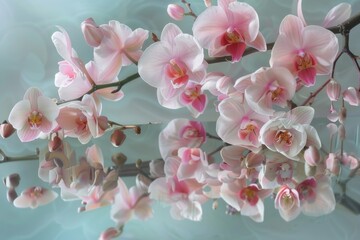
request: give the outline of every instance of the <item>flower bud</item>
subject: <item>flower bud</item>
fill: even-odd
[[[125,141],[126,137],[126,136],[123,131],[119,130],[121,129],[116,129],[112,134],[110,140],[112,144],[114,147],[118,147]]]
[[[208,7],[212,6],[212,4],[211,0],[204,0],[204,3],[206,7]]]
[[[217,209],[219,205],[217,200],[214,200],[212,205],[212,209],[215,210]]]
[[[305,150],[304,154],[304,158],[306,162],[309,166],[317,166],[321,159],[320,154],[318,150],[318,149],[313,146],[310,146],[309,148]]]
[[[344,101],[348,102],[350,105],[355,106],[359,106],[360,102],[360,94],[357,89],[356,89],[353,87],[349,87],[348,89],[343,92]]]
[[[18,195],[14,188],[10,188],[7,192],[7,200],[11,203],[15,202],[14,201],[18,196]]]
[[[124,154],[119,152],[119,153],[114,154],[111,159],[112,159],[112,161],[115,165],[119,167],[123,166],[127,159],[127,158]]]
[[[340,170],[340,165],[338,157],[333,153],[330,153],[325,161],[326,165],[326,167],[332,174],[337,175],[339,174]]]
[[[82,22],[81,27],[82,32],[85,39],[88,44],[93,47],[98,47],[102,41],[103,35],[102,29],[97,26],[95,22],[92,18],[89,18]]]
[[[180,6],[176,4],[169,4],[167,8],[167,12],[170,17],[175,20],[179,21],[183,19],[185,10]]]
[[[20,181],[20,175],[16,173],[14,173],[4,178],[3,181],[4,185],[8,188],[15,188],[19,185]]]
[[[16,131],[12,125],[12,124],[5,122],[0,125],[0,134],[4,139],[9,137]]]
[[[51,140],[49,141],[48,146],[49,151],[52,152],[57,150],[62,147],[62,139],[60,137],[56,136]]]
[[[342,123],[339,127],[338,132],[340,140],[344,140],[346,137],[346,132],[345,127]]]
[[[113,239],[119,236],[122,232],[122,231],[117,229],[113,227],[109,228],[102,232],[99,238],[99,240],[108,240]]]
[[[332,101],[337,101],[340,95],[341,91],[341,85],[338,83],[333,79],[327,84],[327,86],[326,91],[328,96],[331,102]]]
[[[341,107],[339,115],[339,122],[343,124],[345,121],[347,115],[347,111],[345,107]]]

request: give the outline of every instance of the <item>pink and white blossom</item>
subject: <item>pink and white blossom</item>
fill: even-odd
[[[13,203],[15,207],[20,208],[31,208],[33,209],[38,207],[39,206],[45,205],[53,201],[57,198],[58,194],[56,192],[40,187],[32,187],[23,191],[20,196],[15,199]]]
[[[218,6],[210,6],[198,16],[193,26],[193,31],[194,35],[198,40],[201,46],[209,50],[209,55],[213,57],[231,56],[234,63],[240,60],[247,46],[253,47],[260,51],[266,51],[266,43],[264,37],[259,31],[259,19],[255,9],[246,3],[233,0],[218,0]]]
[[[321,145],[320,139],[315,128],[310,125],[311,122],[314,116],[314,109],[306,106],[301,107],[298,107],[291,110],[286,114],[282,116],[278,116],[270,120],[262,126],[259,132],[260,136],[260,141],[267,146],[266,147],[275,152],[278,152],[291,159],[297,160],[299,156],[297,156],[304,147],[312,145],[319,149]]]
[[[324,28],[319,26],[304,26],[300,18],[292,15],[287,15],[280,24],[279,34],[271,53],[270,66],[275,67],[286,67],[293,75],[298,77],[305,86],[311,86],[315,84],[315,79],[316,75],[325,75],[331,73],[333,63],[338,52],[338,40],[335,34]]]
[[[19,139],[23,142],[28,142],[38,138],[41,133],[47,134],[51,132],[56,125],[55,119],[57,118],[59,113],[59,109],[55,102],[49,98],[43,95],[39,89],[35,88],[29,88],[25,93],[23,100],[17,103],[12,109],[9,115],[9,122],[17,131]]]
[[[136,186],[132,186],[129,190],[121,178],[118,178],[118,192],[115,197],[115,201],[112,205],[111,211],[111,215],[112,219],[116,222],[116,224],[120,226],[124,224],[128,221],[134,216],[138,218],[143,220],[147,219],[151,217],[153,213],[151,206],[151,201],[147,193],[140,188]]]
[[[193,121],[186,119],[175,119],[170,121],[166,127],[162,131],[159,135],[159,145],[160,153],[163,159],[165,159],[169,156],[175,156],[179,153],[176,152],[182,147],[186,147],[193,148],[199,147],[205,142],[206,138],[206,132],[202,123],[197,121]]]
[[[224,100],[218,105],[220,116],[217,121],[216,126],[216,131],[219,137],[228,143],[235,145],[244,147],[252,151],[257,152],[260,150],[261,146],[259,139],[259,133],[260,129],[264,123],[268,120],[267,116],[258,114],[250,108],[246,101],[241,103],[242,98],[232,97]]]
[[[189,82],[200,83],[206,75],[206,65],[204,61],[204,57],[203,50],[197,41],[193,36],[183,33],[175,24],[169,23],[164,28],[161,35],[160,41],[154,43],[146,49],[139,61],[138,70],[141,77],[145,82],[154,87],[157,88],[157,95],[159,103],[163,106],[168,108],[175,109],[185,106],[180,101],[180,96],[184,91]]]
[[[253,220],[257,222],[263,222],[264,218],[264,205],[263,200],[271,194],[273,190],[265,190],[261,189],[255,184],[246,185],[245,179],[241,179],[230,183],[224,183],[221,187],[221,196],[227,204],[234,208],[238,211],[240,211],[241,215],[248,216]]]
[[[275,208],[279,210],[280,216],[286,221],[291,221],[297,217],[301,212],[301,210],[299,194],[296,189],[289,188],[287,185],[282,185],[277,193],[275,200]]]
[[[181,93],[180,98],[180,102],[187,107],[195,118],[199,116],[202,112],[203,113],[206,107],[207,103],[207,98],[206,94],[203,93],[202,89],[202,85],[189,82],[186,86],[183,92]]]
[[[245,97],[250,107],[256,112],[260,114],[268,115],[272,115],[275,111],[272,107],[273,105],[277,105],[283,108],[287,106],[287,101],[292,99],[295,93],[296,87],[296,82],[294,78],[290,72],[286,68],[280,67],[273,67],[275,68],[260,69],[251,75],[251,83],[245,90]]]

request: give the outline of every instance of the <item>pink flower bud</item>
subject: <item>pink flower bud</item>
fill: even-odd
[[[126,136],[123,131],[119,130],[121,129],[116,129],[112,134],[110,140],[112,144],[114,147],[118,147],[125,141],[126,137]]]
[[[179,21],[183,19],[185,10],[180,6],[176,4],[169,4],[167,8],[167,12],[170,17],[175,20]]]
[[[348,102],[350,105],[355,106],[359,106],[360,102],[360,94],[358,90],[353,87],[349,87],[348,89],[343,92],[344,101]]]
[[[333,79],[327,84],[327,86],[326,91],[328,96],[331,102],[332,101],[337,101],[340,95],[341,91],[341,85],[338,83]]]
[[[0,125],[0,134],[4,139],[10,137],[15,131],[15,130],[11,124],[6,122]]]
[[[343,156],[341,163],[350,168],[350,170],[352,170],[358,167],[359,163],[359,160],[353,156],[349,155],[348,156],[345,152]]]
[[[343,124],[345,121],[347,115],[347,111],[345,107],[341,107],[339,115],[339,122]]]
[[[102,232],[99,238],[99,240],[108,240],[113,239],[119,236],[122,232],[122,230],[121,229],[117,229],[113,227],[112,227],[110,228],[109,228]]]
[[[99,46],[102,40],[103,36],[103,34],[102,29],[97,26],[95,22],[92,18],[89,18],[82,22],[81,27],[84,37],[86,41],[90,46],[95,47]]]
[[[119,152],[119,153],[114,154],[112,157],[112,161],[115,165],[119,167],[123,166],[127,159],[127,158],[124,154]]]
[[[338,157],[333,153],[330,153],[328,156],[328,157],[325,162],[326,163],[326,167],[332,174],[337,175],[339,174],[340,170],[340,165]]]
[[[7,200],[11,203],[15,202],[14,201],[18,196],[18,195],[14,188],[10,188],[7,192]]]
[[[212,6],[212,4],[211,0],[204,0],[204,3],[206,7],[208,7]]]
[[[345,126],[342,124],[341,124],[338,129],[338,133],[340,140],[344,140],[346,137],[346,133]]]
[[[304,158],[306,162],[309,166],[317,166],[321,159],[320,154],[317,148],[310,146],[309,148],[305,150],[304,154]]]
[[[20,175],[16,173],[14,173],[4,178],[3,181],[4,185],[8,188],[15,188],[19,185],[20,179]]]
[[[49,140],[48,147],[49,151],[52,152],[57,150],[61,148],[62,146],[62,139],[60,137],[56,136],[50,141]]]

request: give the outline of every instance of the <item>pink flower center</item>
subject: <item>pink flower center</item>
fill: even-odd
[[[243,37],[235,30],[228,30],[223,36],[221,40],[221,45],[224,46],[231,44],[242,42],[243,42]]]
[[[253,143],[256,142],[256,141],[258,138],[259,129],[257,123],[253,121],[249,121],[245,126],[246,127],[241,128],[239,132],[239,135],[242,140],[248,140]]]
[[[42,114],[36,111],[34,111],[30,113],[28,117],[28,122],[30,126],[31,129],[38,129],[42,122],[43,116]]]
[[[292,143],[292,135],[289,131],[285,130],[280,130],[276,133],[275,138],[275,140],[276,142],[282,144],[280,143],[285,143],[287,145],[291,145]]]
[[[301,52],[300,54],[295,57],[295,68],[297,71],[301,71],[306,69],[315,67],[316,65],[316,61],[310,54]]]
[[[300,200],[305,200],[309,202],[313,202],[314,201],[316,197],[316,193],[315,191],[317,184],[315,179],[313,178],[309,179],[307,179],[300,183],[296,188],[297,192],[298,190]]]
[[[40,198],[43,194],[43,189],[40,187],[36,187],[32,188],[29,194],[31,198]]]
[[[77,131],[80,132],[84,131],[86,129],[87,125],[87,119],[85,115],[81,114],[81,115],[77,117],[75,121],[77,125]]]
[[[167,76],[171,79],[172,84],[174,88],[178,88],[184,85],[188,82],[189,78],[188,74],[187,76],[187,71],[186,67],[183,63],[178,61],[174,59],[171,59],[169,63],[166,67],[166,72]]]
[[[242,200],[246,201],[252,206],[256,205],[259,199],[258,194],[259,189],[255,186],[249,186],[245,188],[244,188],[241,190],[239,195]]]

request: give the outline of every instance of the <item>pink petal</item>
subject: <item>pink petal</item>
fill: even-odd
[[[173,41],[174,41],[175,37],[182,33],[181,29],[176,25],[172,23],[169,23],[165,25],[162,31],[160,39],[163,42],[165,42],[169,44],[170,45],[172,45]]]
[[[305,86],[309,87],[314,85],[315,83],[316,73],[316,69],[313,67],[309,68],[307,68],[298,72],[298,76],[301,81],[302,81]]]
[[[220,195],[223,200],[228,204],[234,208],[239,211],[241,210],[240,207],[238,193],[240,191],[240,187],[239,187],[232,183],[223,183],[220,190]]]
[[[302,34],[304,27],[304,25],[300,18],[293,15],[287,15],[282,21],[280,25],[279,32],[280,34],[284,34],[295,48],[296,49],[301,49],[302,45],[301,38],[302,40]]]
[[[247,43],[249,46],[254,48],[262,52],[268,51],[267,50],[266,41],[264,37],[260,31],[254,41]]]
[[[96,168],[103,167],[104,163],[103,162],[103,155],[101,150],[99,146],[94,144],[90,147],[86,149],[86,155],[88,163],[94,168]]]
[[[240,61],[244,52],[246,48],[246,45],[243,43],[234,43],[236,44],[231,44],[227,46],[226,47],[226,51],[231,54],[232,58],[232,62],[236,62]]]
[[[194,107],[194,109],[200,113],[202,113],[204,110],[206,106],[207,100],[207,98],[205,94],[201,94],[199,97],[192,102],[192,107]]]
[[[58,117],[59,113],[59,108],[55,102],[51,99],[44,96],[40,96],[37,100],[38,110],[45,118],[51,122],[55,120]]]
[[[143,197],[142,199],[138,201],[134,210],[134,212],[137,218],[144,220],[149,218],[152,217],[153,213],[153,211],[150,204],[151,204],[151,201],[149,197]]]
[[[326,28],[336,26],[344,22],[350,18],[351,14],[351,5],[347,3],[340,3],[334,7],[329,11],[324,19],[322,26]]]
[[[28,119],[28,115],[31,111],[31,106],[29,101],[27,100],[23,100],[15,104],[10,113],[9,116],[8,121],[9,119],[9,123],[11,123],[15,129],[22,129],[27,123]]]
[[[122,232],[117,229],[113,227],[112,227],[110,228],[109,228],[102,232],[99,238],[99,240],[108,240],[113,239],[117,237],[121,234],[121,233]]]
[[[25,124],[21,130],[20,128],[17,132],[18,136],[20,140],[20,141],[25,142],[29,142],[35,139],[40,135],[41,131],[38,129],[31,129],[29,124]]]
[[[290,116],[289,116],[293,124],[310,124],[311,122],[314,117],[315,110],[311,107],[307,106],[299,106],[301,107],[297,107],[289,111]]]
[[[297,15],[301,20],[302,21],[304,26],[306,26],[307,25],[303,14],[302,7],[302,0],[298,0],[297,7]]]
[[[26,91],[24,96],[24,100],[29,100],[31,106],[31,110],[36,111],[38,110],[38,98],[43,95],[42,94],[41,91],[37,88],[31,87],[33,88],[30,88]]]

